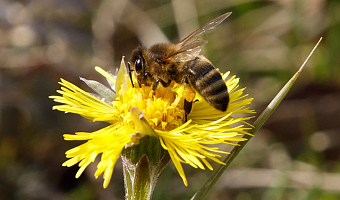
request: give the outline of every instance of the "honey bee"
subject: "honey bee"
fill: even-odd
[[[128,65],[130,72],[130,77],[133,70],[134,71],[139,85],[151,86],[153,91],[155,91],[160,83],[164,87],[168,87],[171,83],[173,81],[180,84],[184,84],[187,88],[196,90],[211,106],[221,111],[226,111],[228,105],[229,99],[228,89],[221,75],[207,58],[199,54],[203,45],[207,43],[202,36],[212,31],[218,25],[232,14],[228,12],[214,19],[190,34],[178,43],[177,44],[169,43],[159,43],[154,45],[147,49],[141,46],[139,46],[133,50],[130,61]],[[190,98],[183,95],[185,99],[184,107],[186,114],[189,114],[192,108],[193,97]]]

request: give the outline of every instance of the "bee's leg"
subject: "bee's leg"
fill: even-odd
[[[163,87],[168,87],[170,85],[171,81],[168,82],[168,83],[163,80],[159,78],[160,79],[158,79],[153,83],[152,88],[153,91],[157,91],[156,90],[158,86],[160,82],[161,83]]]
[[[182,81],[184,85],[183,98],[184,96],[184,105],[185,117],[185,121],[187,121],[187,117],[190,113],[192,109],[193,101],[194,96],[195,94],[192,89],[189,83],[188,77],[186,76],[184,76]]]
[[[191,111],[193,102],[189,102],[185,99],[184,98],[184,103],[185,117],[185,123],[188,119],[187,118]]]

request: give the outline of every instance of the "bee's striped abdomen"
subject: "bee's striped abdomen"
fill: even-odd
[[[198,57],[196,59],[187,62],[185,68],[188,75],[189,82],[204,99],[212,106],[217,109],[222,111],[226,111],[229,101],[229,96],[227,87],[220,74],[214,67],[211,63]]]

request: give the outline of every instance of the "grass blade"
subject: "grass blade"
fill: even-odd
[[[253,135],[258,131],[271,115],[286,95],[297,79],[299,75],[310,58],[321,41],[322,39],[321,37],[315,46],[300,68],[294,75],[285,85],[274,98],[253,124],[254,128],[248,132]],[[190,200],[204,200],[207,195],[212,188],[223,173],[234,159],[247,143],[251,137],[250,135],[244,135],[243,138],[249,139],[242,142],[239,146],[235,146],[234,148],[224,161],[227,165],[222,165],[216,170],[214,172],[210,178],[206,182],[195,194]]]

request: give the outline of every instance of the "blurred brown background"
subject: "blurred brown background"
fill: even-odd
[[[273,0],[269,1],[241,0],[149,0],[143,1],[129,0],[0,0],[0,200],[49,200],[62,199],[102,200],[123,199],[124,195],[121,164],[117,163],[110,185],[106,190],[102,189],[102,176],[97,181],[92,177],[97,166],[93,163],[79,179],[74,178],[78,167],[67,168],[60,165],[66,160],[64,152],[80,143],[63,141],[62,133],[72,133],[78,131],[93,131],[106,125],[101,123],[91,123],[76,115],[63,113],[50,110],[55,103],[47,96],[56,94],[59,79],[64,78],[90,91],[79,79],[80,76],[105,82],[104,78],[95,72],[94,66],[100,66],[104,69],[114,71],[123,55],[129,57],[131,52],[138,44],[149,46],[157,42],[178,41],[205,23],[226,12],[234,13],[218,27],[203,52],[222,72],[230,70],[232,74],[241,78],[241,87],[247,87],[246,93],[255,98],[252,106],[259,114],[285,83],[297,71],[320,36],[324,39],[291,91],[267,123],[248,144],[217,184],[207,199],[255,200],[259,199],[310,200],[318,199],[335,200],[340,199],[340,167],[339,163],[340,141],[340,55],[340,0]],[[185,166],[189,186],[185,187],[171,163],[159,180],[154,196],[155,200],[189,199],[212,172],[208,170],[204,171]]]

